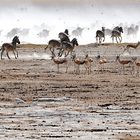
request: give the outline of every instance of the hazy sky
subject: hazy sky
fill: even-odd
[[[21,31],[29,31],[28,36],[21,37],[23,41],[35,42],[33,41],[40,42],[46,42],[52,38],[58,38],[58,32],[63,31],[67,28],[72,32],[75,28],[80,27],[84,28],[83,35],[79,40],[84,42],[90,42],[95,41],[95,31],[103,26],[110,28],[119,24],[128,25],[135,24],[139,24],[140,20],[140,0],[0,0],[0,20],[1,18],[0,27],[1,32],[0,41],[11,40],[10,38],[7,38],[7,34],[12,31],[16,31],[13,29],[17,28]],[[49,36],[43,39],[38,38],[37,34],[43,31],[44,29],[49,31]],[[85,36],[90,35],[90,38]]]
[[[130,3],[139,3],[140,1],[140,0],[0,0],[1,4],[10,4],[8,5],[12,4],[14,5],[16,3],[25,3],[40,4],[55,4],[59,5],[63,4],[67,5],[72,4],[79,4],[92,3],[90,2],[96,3],[103,4],[101,3],[106,4],[116,4],[125,3],[123,4]]]

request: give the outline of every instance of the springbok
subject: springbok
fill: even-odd
[[[139,72],[140,64],[140,60],[137,60],[137,57],[132,57],[132,59],[136,67],[136,76],[139,76]]]
[[[116,62],[120,62],[118,63],[122,65],[122,68],[120,69],[123,69],[123,75],[125,70],[125,65],[129,65],[128,64],[132,65],[134,61],[130,60],[120,60],[120,56],[117,56],[116,58]],[[133,66],[132,68],[131,75],[133,70],[134,70]]]
[[[137,48],[140,44],[140,43],[139,41],[136,45],[128,44],[124,50],[124,53],[127,49],[128,53],[130,48],[137,49]]]
[[[0,51],[1,49],[1,60],[2,58],[3,52],[6,51],[6,54],[9,59],[10,59],[9,54],[7,54],[11,51],[12,51],[15,57],[16,60],[18,56],[18,50],[17,52],[16,46],[17,42],[19,45],[20,43],[18,36],[15,36],[13,39],[11,44],[9,43],[4,43],[1,48]],[[17,55],[15,53],[16,51]]]
[[[49,48],[53,56],[54,54],[55,56],[54,50],[56,49],[54,48],[59,49],[61,48],[61,42],[57,40],[53,39],[49,41],[47,47],[46,46],[45,51],[48,47]]]
[[[96,57],[98,65],[98,69],[99,71],[99,66],[102,66],[103,66],[103,67],[101,67],[101,71],[105,70],[104,69],[104,65],[104,64],[108,62],[107,59],[102,57],[102,59],[100,55],[99,55]]]
[[[114,44],[114,38],[116,38],[116,42],[118,43],[118,38],[120,43],[122,42],[122,38],[121,33],[123,33],[123,28],[122,27],[118,27],[118,26],[114,28],[112,32],[111,39],[112,37],[112,41]]]
[[[91,67],[92,69],[92,65],[93,59],[88,56],[88,53],[85,57],[85,67],[88,74],[90,74],[92,72]]]
[[[78,74],[80,74],[80,66],[83,65],[85,66],[86,72],[87,73],[89,73],[87,74],[91,73],[91,63],[94,61],[90,58],[89,57],[87,54],[84,59],[80,60],[79,58],[76,58],[76,54],[74,54],[73,56],[72,54],[72,59],[75,65],[75,68],[77,66],[76,70],[74,71]]]
[[[57,71],[59,74],[59,65],[64,64],[66,65],[66,71],[65,71],[67,74],[68,66],[68,62],[66,58],[56,57],[54,56],[56,55],[52,55],[52,59],[55,64],[57,64]]]
[[[103,43],[105,40],[105,29],[106,28],[102,27],[102,30],[97,30],[96,33],[96,41],[97,43],[101,43],[102,41],[102,37],[103,39]]]
[[[74,49],[74,47],[79,45],[77,39],[75,38],[73,38],[71,42],[69,42],[63,41],[61,46],[62,46],[60,50],[58,55],[61,57],[63,54],[63,52],[65,52],[65,56],[66,58],[69,54],[70,52],[72,57],[72,53]]]
[[[75,73],[80,74],[80,65],[84,65],[85,64],[85,60],[81,60],[78,58],[76,58],[76,54],[74,54],[73,56],[72,54],[72,59],[75,65],[73,66],[77,69],[75,71],[74,69]],[[76,67],[77,65],[77,68]]]

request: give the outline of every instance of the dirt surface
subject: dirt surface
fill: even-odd
[[[80,74],[74,74],[74,65],[70,58],[68,62],[69,66],[68,73],[65,73],[65,65],[60,65],[60,73],[57,73],[57,67],[49,57],[50,54],[48,49],[46,53],[44,50],[44,46],[26,46],[18,48],[19,57],[16,61],[12,56],[10,61],[4,55],[4,60],[0,60],[0,139],[8,140],[20,140],[31,139],[38,140],[36,139],[49,140],[55,139],[88,140],[140,140],[140,77],[135,74],[131,75],[130,68],[128,65],[125,74],[120,73],[120,66],[115,60],[116,55],[121,53],[123,49],[120,47],[113,45],[105,45],[96,47],[92,44],[87,46],[78,46],[75,50],[79,57],[83,57],[87,52],[94,61],[92,65],[92,73],[88,75],[85,71],[84,65],[80,67]],[[100,66],[94,57],[99,53],[109,61],[104,66]],[[136,55],[136,51],[132,50],[131,55]],[[128,58],[129,56],[125,54],[124,56]],[[138,48],[137,53],[140,52]]]

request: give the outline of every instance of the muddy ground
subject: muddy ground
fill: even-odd
[[[45,53],[44,50],[44,46],[40,45],[36,46],[28,45],[21,45],[19,49],[18,47],[19,57],[16,61],[13,57],[10,61],[4,55],[4,60],[0,60],[0,135],[0,139],[9,140],[21,140],[30,139],[53,140],[58,139],[67,140],[71,139],[72,140],[109,140],[140,140],[140,77],[134,73],[132,76],[131,70],[128,65],[124,74],[120,72],[120,65],[114,61],[117,54],[121,54],[123,50],[121,47],[113,45],[105,45],[97,47],[92,44],[87,46],[79,46],[74,50],[81,59],[86,53],[95,60],[92,66],[92,73],[88,75],[85,71],[84,65],[80,67],[80,74],[74,74],[74,64],[70,59],[68,73],[65,73],[65,65],[60,66],[60,73],[57,73],[57,67],[49,57],[50,54],[48,49]],[[98,66],[95,56],[100,53],[103,56],[107,58],[108,63],[103,66]],[[131,55],[138,55],[139,49],[137,51],[131,50]],[[123,57],[130,57],[127,52]],[[105,69],[101,71],[103,67]]]

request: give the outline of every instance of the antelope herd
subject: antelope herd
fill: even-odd
[[[65,70],[66,74],[70,65],[68,63],[70,62],[74,64],[74,71],[76,74],[80,74],[80,67],[83,65],[85,68],[85,73],[90,74],[92,71],[92,65],[96,64],[94,63],[95,61],[98,66],[98,73],[100,70],[103,71],[105,70],[104,67],[105,64],[110,63],[107,59],[100,55],[98,55],[94,58],[89,57],[89,55],[87,54],[82,58],[77,57],[77,56],[74,50],[75,50],[75,47],[79,45],[77,40],[78,39],[74,38],[70,41],[68,28],[64,32],[60,32],[58,35],[59,40],[53,39],[51,39],[48,43],[47,48],[46,46],[45,50],[49,48],[49,49],[51,53],[51,58],[55,65],[56,63],[57,67],[57,71],[59,74],[59,71],[60,65],[65,64],[66,68],[66,72]],[[121,60],[120,55],[117,55],[116,57],[116,61],[113,61],[120,65],[120,72],[124,72],[122,73],[125,74],[125,66],[129,65],[131,68],[131,73],[135,72],[134,71],[134,67],[135,65],[136,74],[139,75],[140,61],[140,60],[137,60],[137,57],[133,57],[128,60],[122,59]],[[8,52],[11,51],[12,51],[16,60],[18,57],[18,52],[16,48],[16,43],[20,44],[20,42],[18,36],[15,36],[13,39],[11,44],[9,43],[4,43],[1,48],[1,60],[4,52],[5,50],[6,52],[6,54],[9,59],[10,59]],[[116,43],[120,43],[122,42],[122,38],[121,33],[123,33],[123,28],[121,27],[117,26],[111,31],[111,35],[112,41],[114,44],[114,39],[116,39]],[[105,27],[102,27],[102,30],[97,30],[96,33],[96,43],[99,44],[100,44],[105,41]],[[136,45],[130,44],[127,45],[124,49],[123,53],[126,51],[130,52],[129,48],[137,49],[140,44],[140,42],[139,41]],[[69,55],[70,53],[70,58],[68,57]],[[55,52],[58,51],[58,53]]]

